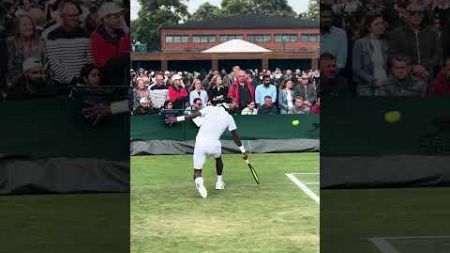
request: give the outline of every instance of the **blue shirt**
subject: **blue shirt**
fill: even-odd
[[[348,46],[346,33],[343,29],[336,27],[332,26],[329,33],[321,34],[320,37],[320,54],[327,52],[335,56],[337,60],[337,68],[345,68],[347,59],[347,50]]]
[[[271,96],[273,102],[274,101],[275,102],[277,98],[277,94],[276,87],[273,85],[269,85],[269,87],[267,88],[263,85],[265,84],[261,84],[257,86],[255,92],[255,102],[260,105],[264,104],[264,97],[268,95],[269,96]]]

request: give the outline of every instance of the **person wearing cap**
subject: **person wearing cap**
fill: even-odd
[[[112,58],[113,58],[130,53],[130,44],[131,44],[129,35],[122,28],[122,8],[113,2],[105,2],[100,8],[98,12],[98,17],[100,21],[100,24],[96,30],[91,34],[91,45],[95,64],[99,67],[101,67]]]
[[[78,4],[72,1],[66,0],[61,2],[60,7],[60,26],[48,34],[46,45],[46,50],[51,70],[53,74],[52,78],[57,83],[64,86],[75,84],[79,77],[80,71],[84,66],[93,62],[90,41],[90,34],[85,31],[80,25],[80,8]]]
[[[29,58],[24,61],[23,66],[23,73],[16,81],[13,85],[9,87],[6,93],[6,100],[17,100],[37,98],[53,96],[53,92],[47,84],[45,76],[46,76],[45,70],[40,60],[36,58]]]
[[[176,74],[172,77],[173,84],[168,88],[168,99],[172,102],[173,102],[175,108],[179,109],[184,108],[184,102],[188,101],[188,93],[182,82],[182,78],[180,75]]]

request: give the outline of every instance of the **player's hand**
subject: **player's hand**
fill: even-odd
[[[248,158],[248,156],[246,152],[243,152],[242,155],[243,160],[247,160]]]
[[[106,104],[101,104],[87,103],[92,106],[82,110],[84,114],[84,117],[92,121],[93,126],[97,125],[98,122],[104,118],[105,118],[112,114],[110,106]]]
[[[170,116],[165,119],[166,124],[170,124],[171,125],[177,122],[177,121],[176,117]]]

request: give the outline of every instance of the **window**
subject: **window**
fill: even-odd
[[[270,34],[251,34],[247,36],[247,40],[250,42],[263,43],[267,43],[271,41],[271,37]]]
[[[182,43],[189,43],[189,36],[185,35],[166,35],[166,36],[165,40],[167,44]]]
[[[275,34],[275,41],[279,43],[293,43],[297,42],[298,38],[298,35],[296,34]]]
[[[243,35],[229,34],[224,34],[220,35],[220,42],[223,42],[235,39],[241,39],[241,40],[243,39]]]
[[[193,43],[215,43],[216,41],[216,36],[214,35],[193,35]]]
[[[318,34],[302,34],[301,37],[301,41],[306,42],[318,42],[320,37],[320,35]]]

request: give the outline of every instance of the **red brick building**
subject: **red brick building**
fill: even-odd
[[[294,18],[276,17],[230,17],[219,19],[166,26],[160,28],[161,48],[161,53],[151,54],[134,53],[132,56],[135,61],[155,60],[161,62],[161,69],[171,69],[171,62],[190,61],[204,61],[207,68],[210,63],[210,68],[217,69],[234,64],[233,62],[242,63],[249,60],[249,65],[256,65],[261,68],[268,68],[281,62],[301,62],[299,67],[317,67],[317,60],[319,56],[319,45],[320,30],[318,23]],[[232,39],[242,39],[273,51],[269,53],[242,53],[204,54],[200,52]]]

